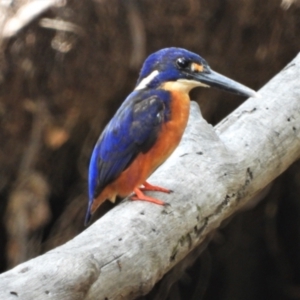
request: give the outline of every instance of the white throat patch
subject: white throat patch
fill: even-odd
[[[176,81],[171,82],[173,81],[167,82],[162,84],[162,88],[166,90],[171,90],[169,91],[175,90],[187,93],[191,92],[189,91],[196,87],[204,87],[208,88],[211,86],[202,83],[198,81],[185,79],[180,79]]]
[[[186,85],[192,89],[192,88],[197,87],[204,87],[209,88],[210,86],[198,81],[192,80],[182,79],[177,80],[176,82]]]
[[[155,70],[142,80],[135,89],[136,90],[140,90],[146,88],[149,83],[159,74],[159,71]]]

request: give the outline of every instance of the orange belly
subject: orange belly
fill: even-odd
[[[93,203],[91,211],[94,212],[102,202],[103,203],[107,198],[114,203],[116,196],[126,197],[136,188],[143,184],[150,175],[169,157],[178,145],[181,139],[187,123],[189,114],[190,100],[188,94],[179,91],[177,92],[172,92],[172,101],[170,107],[170,120],[163,124],[157,139],[152,148],[146,153],[140,153],[127,169],[122,172],[114,181],[107,185]]]

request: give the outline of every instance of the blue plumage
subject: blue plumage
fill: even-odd
[[[200,56],[187,50],[180,48],[171,47],[160,50],[150,55],[145,61],[141,70],[137,85],[145,78],[151,74],[154,70],[158,70],[159,74],[149,83],[148,88],[156,89],[163,83],[169,81],[175,81],[180,78],[181,79],[191,79],[191,76],[189,72],[183,72],[176,64],[178,58],[184,57],[187,62],[195,62],[201,65],[208,67],[207,62]]]
[[[93,151],[90,163],[89,172],[89,207],[86,218],[86,224],[90,218],[90,207],[93,201],[107,184],[114,180],[130,163],[140,152],[146,152],[155,142],[161,124],[169,119],[170,107],[169,109],[170,93],[163,90],[142,90],[132,92],[123,103],[106,127],[99,138]]]

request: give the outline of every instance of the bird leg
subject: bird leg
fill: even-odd
[[[135,192],[136,196],[131,196],[130,199],[134,201],[138,200],[143,201],[145,201],[153,203],[164,206],[168,204],[165,202],[155,198],[149,197],[151,196],[146,196],[139,188],[135,188],[134,190],[134,194]]]
[[[157,186],[152,185],[145,181],[143,184],[144,187],[139,189],[142,191],[157,191],[161,192],[168,193],[168,194],[173,192],[173,191],[168,189]]]

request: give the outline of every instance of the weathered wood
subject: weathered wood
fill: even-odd
[[[300,54],[285,69],[260,90],[261,98],[250,99],[219,124],[215,129],[200,117],[198,106],[193,102],[189,123],[181,144],[166,163],[149,179],[151,183],[160,184],[175,191],[170,195],[159,194],[160,198],[170,203],[167,208],[143,202],[125,201],[109,212],[81,234],[69,242],[41,256],[24,263],[0,276],[0,299],[46,299],[133,299],[139,295],[146,294],[161,277],[193,249],[202,242],[209,233],[218,227],[221,222],[234,213],[300,157]]]
[[[12,10],[8,5],[2,4],[1,10],[5,10],[2,15],[3,17],[0,22],[3,23],[1,27],[2,28],[1,35],[2,38],[10,38],[16,34],[27,25],[37,17],[52,7],[59,6],[64,6],[65,4],[63,0],[42,0],[44,1],[36,0],[32,0],[22,4],[11,17]],[[4,16],[10,16],[10,18],[4,18]]]

